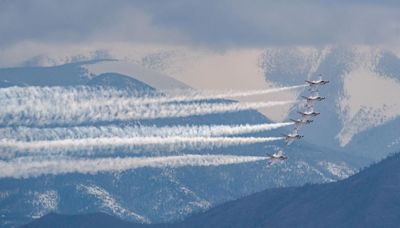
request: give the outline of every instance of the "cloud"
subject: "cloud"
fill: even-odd
[[[390,4],[386,2],[380,4],[359,1],[351,3],[343,1],[336,2],[320,1],[280,1],[247,1],[235,0],[233,1],[177,1],[173,7],[169,6],[145,7],[153,16],[153,23],[161,26],[166,26],[179,29],[187,32],[194,42],[215,45],[243,45],[247,46],[262,45],[307,45],[341,43],[377,43],[391,41],[399,37],[398,10],[400,4]]]
[[[174,43],[212,47],[287,45],[361,44],[377,44],[397,42],[400,32],[400,24],[399,3],[395,1],[325,1],[311,0],[299,2],[295,1],[254,1],[250,2],[241,0],[223,1],[215,1],[173,0],[163,4],[157,1],[131,1],[119,0],[115,1],[97,0],[79,1],[43,0],[13,1],[8,0],[0,2],[0,47],[26,41],[70,42],[119,41],[149,42],[160,43]]]
[[[4,1],[0,2],[0,32],[2,36],[0,40],[0,47],[27,41],[36,42],[75,43],[97,41],[117,41],[130,40],[148,42],[153,41],[166,42],[170,39],[177,40],[177,37],[171,29],[155,28],[151,23],[151,15],[146,14],[132,1],[115,1],[99,0],[77,1],[43,0],[29,1]]]

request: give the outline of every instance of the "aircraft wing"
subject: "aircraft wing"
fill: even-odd
[[[286,144],[289,145],[293,143],[294,139],[291,138],[286,140]]]
[[[275,160],[271,160],[268,162],[268,166],[271,166],[276,164],[280,161]]]

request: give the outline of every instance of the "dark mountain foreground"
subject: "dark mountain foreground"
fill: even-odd
[[[95,213],[75,215],[64,215],[53,213],[51,213],[46,215],[39,219],[35,220],[28,224],[22,227],[38,227],[36,228],[43,227],[74,227],[78,228],[89,227],[103,228],[114,227],[123,228],[142,227],[146,227],[145,225],[135,224],[122,220],[117,217],[112,216],[105,213]]]
[[[26,227],[101,227],[112,224],[112,227],[400,227],[400,154],[395,154],[347,179],[333,183],[324,184],[308,185],[301,187],[296,187],[277,189],[272,189],[257,193],[241,199],[229,202],[213,208],[203,213],[193,215],[182,222],[174,224],[146,225],[130,224],[104,214],[66,216],[51,214],[29,223]]]

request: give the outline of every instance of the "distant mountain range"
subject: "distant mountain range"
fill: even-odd
[[[266,190],[249,196],[220,205],[204,212],[193,215],[181,222],[173,224],[160,224],[156,225],[128,224],[120,220],[104,214],[79,215],[71,216],[51,214],[45,216],[30,223],[26,227],[95,227],[106,227],[101,224],[112,224],[112,227],[168,227],[172,228],[183,227],[286,227],[398,227],[400,223],[400,199],[399,195],[400,187],[400,154],[395,154],[384,160],[367,168],[349,178],[334,183],[322,184],[310,184],[300,187],[279,188]]]
[[[372,161],[377,161],[400,149],[400,136],[397,130],[400,126],[400,101],[396,98],[400,97],[400,58],[396,52],[371,46],[291,47],[274,47],[245,50],[228,51],[223,53],[203,52],[190,49],[164,50],[150,52],[146,55],[133,57],[133,61],[141,65],[186,81],[188,85],[197,88],[207,87],[240,88],[247,86],[255,87],[260,84],[279,86],[286,86],[303,84],[305,79],[316,79],[320,73],[324,78],[331,82],[323,87],[319,93],[327,99],[317,105],[315,109],[323,114],[316,118],[315,124],[305,127],[301,134],[313,136],[305,139],[313,144],[348,153],[356,154]],[[294,107],[288,112],[284,111],[281,116],[297,117],[298,108]],[[231,66],[236,60],[242,68]],[[295,96],[308,94],[306,90],[301,94],[291,94]],[[270,118],[276,115],[268,115],[268,111],[263,111]],[[205,79],[191,79],[197,76]],[[231,69],[237,69],[237,74]],[[89,72],[93,67],[88,67]]]
[[[322,74],[323,78],[330,81],[319,93],[327,99],[316,105],[316,110],[322,113],[316,120],[315,124],[303,129],[303,134],[314,136],[307,140],[314,144],[363,156],[375,161],[383,158],[388,154],[400,150],[400,144],[398,143],[399,133],[394,130],[400,127],[400,102],[393,97],[400,97],[400,59],[391,52],[370,47],[333,47],[308,50],[304,48],[287,48],[267,50],[262,62],[266,79],[281,85],[287,85],[300,83],[309,78],[317,78],[317,74]],[[288,116],[295,116],[295,109]]]
[[[329,184],[307,185],[300,187],[267,190],[238,200],[227,203],[200,214],[188,218],[178,226],[185,227],[398,227],[400,223],[400,198],[398,193],[400,189],[400,154],[396,154],[344,180]]]
[[[306,183],[316,183],[329,182],[345,178],[353,174],[368,163],[366,159],[301,141],[285,149],[289,158],[287,162],[270,166],[264,162],[216,167],[191,167],[175,169],[170,168],[158,169],[146,168],[115,173],[102,173],[94,175],[72,174],[54,176],[50,175],[33,178],[21,179],[4,178],[0,180],[0,226],[7,227],[23,224],[51,212],[73,214],[82,213],[105,212],[130,221],[159,223],[176,220],[194,212],[203,211],[216,204],[242,197],[267,188],[304,185]],[[140,72],[140,76],[115,73],[121,71],[109,69],[95,73],[87,71],[87,65],[105,62],[100,60],[49,67],[25,67],[0,69],[0,87],[37,85],[41,86],[74,86],[78,85],[101,86],[143,93],[157,93],[163,85],[180,88],[190,88],[183,83],[162,74],[153,72],[132,64],[130,72]],[[242,112],[178,118],[173,118],[139,121],[141,125],[152,125],[163,126],[167,125],[238,124],[247,124],[268,123],[272,121],[256,111],[242,111]],[[283,146],[282,142],[210,149],[206,151],[175,151],[174,154],[195,153],[253,155],[265,156],[266,154],[277,150]],[[111,123],[94,123],[93,126],[101,126],[105,124],[113,124],[119,126],[136,125],[138,121],[120,121]],[[275,136],[290,130],[283,128],[250,136]],[[148,73],[150,80],[146,83],[136,78],[145,78]],[[146,151],[155,154],[163,155],[163,151]],[[154,82],[165,80],[169,83],[158,84]]]

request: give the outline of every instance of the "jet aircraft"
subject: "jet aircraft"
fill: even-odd
[[[293,133],[287,134],[288,135],[283,134],[283,136],[285,139],[287,145],[290,145],[293,141],[298,140],[304,137],[304,136],[298,134],[296,128]]]
[[[309,91],[316,93],[318,92],[318,90],[319,86],[324,85],[330,82],[328,80],[324,80],[323,81],[322,76],[320,73],[320,78],[317,80],[307,80],[304,82],[308,83],[309,87]]]
[[[267,157],[269,160],[269,165],[272,165],[276,163],[277,162],[282,161],[287,159],[288,158],[284,155],[282,150],[279,151],[273,154],[268,154]]]
[[[307,111],[303,112],[297,112],[304,117],[314,117],[320,114],[319,112],[311,111]]]
[[[302,98],[303,98],[308,102],[319,101],[321,101],[327,98],[324,97],[318,96],[313,96],[305,97],[307,96],[302,96]]]

